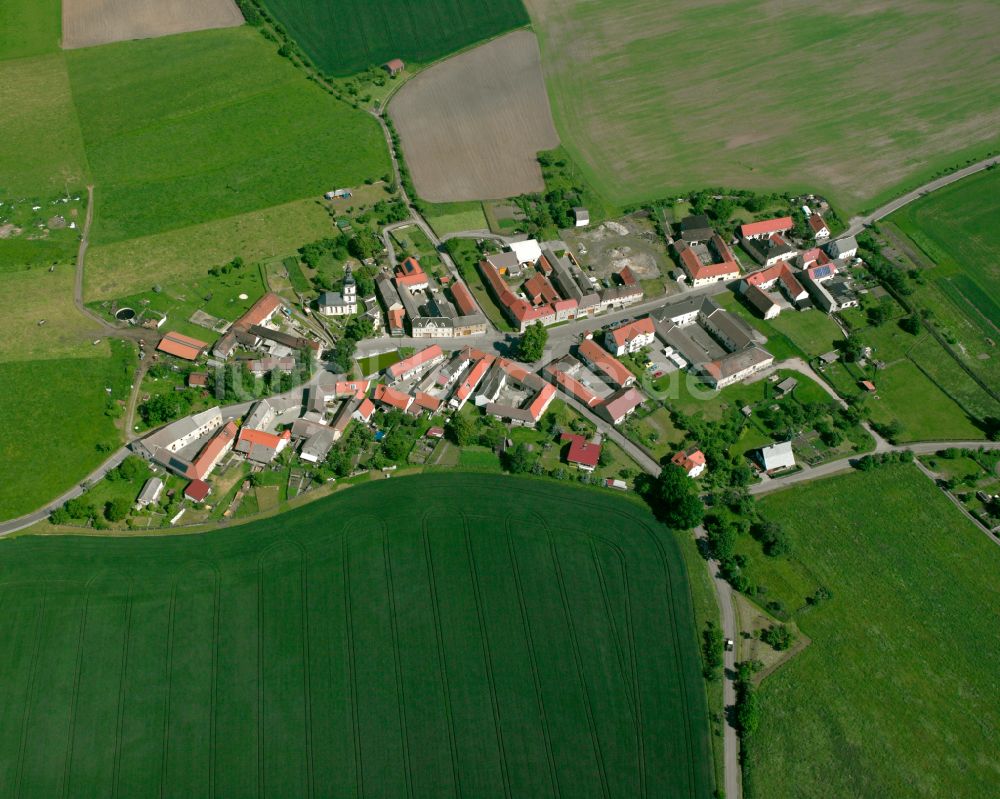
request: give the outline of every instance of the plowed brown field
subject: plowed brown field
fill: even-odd
[[[207,29],[240,26],[244,20],[233,0],[63,0],[63,29],[62,46],[67,49],[79,48],[125,40],[150,38],[173,34]]]
[[[533,33],[522,29],[431,67],[408,82],[390,103],[389,113],[402,139],[405,157],[420,197],[435,202],[501,198],[543,190],[544,184],[535,156],[538,151],[555,147],[558,141],[542,76],[537,42]]]

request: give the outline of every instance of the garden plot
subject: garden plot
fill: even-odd
[[[542,190],[544,186],[536,152],[557,146],[558,142],[542,77],[537,41],[530,31],[517,31],[435,65],[411,80],[399,91],[389,106],[389,113],[401,137],[404,153],[418,192],[423,199],[435,202],[501,198]]]

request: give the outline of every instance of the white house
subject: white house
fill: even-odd
[[[808,223],[815,240],[819,240],[828,239],[830,235],[830,231],[827,225],[823,219],[819,214],[814,214],[808,217]]]
[[[574,207],[572,212],[575,220],[575,227],[585,227],[590,224],[590,217],[588,209],[581,207]]]
[[[768,472],[795,466],[796,464],[791,442],[787,441],[774,444],[760,449],[760,460],[763,467]]]
[[[157,502],[164,488],[164,482],[158,477],[152,477],[146,481],[137,499],[135,506],[136,510],[141,510],[149,505]]]
[[[832,258],[839,259],[845,259],[855,257],[858,249],[858,244],[856,240],[852,235],[832,241],[827,245],[827,252]]]
[[[647,317],[640,320],[616,327],[608,330],[604,338],[606,348],[615,355],[619,356],[628,353],[632,353],[651,345],[655,338],[655,326],[652,319]]]
[[[353,315],[357,309],[357,303],[356,282],[351,272],[350,266],[346,266],[345,271],[342,292],[323,292],[318,299],[318,309],[321,314],[328,316],[342,316]]]

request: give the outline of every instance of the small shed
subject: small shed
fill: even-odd
[[[396,76],[405,70],[405,63],[400,59],[396,58],[390,60],[384,64],[384,67],[390,76]]]
[[[590,217],[588,209],[583,207],[574,207],[572,211],[575,221],[575,227],[587,227],[590,223]]]
[[[797,385],[797,380],[793,377],[789,377],[779,383],[776,387],[777,392],[782,396],[792,391]]]

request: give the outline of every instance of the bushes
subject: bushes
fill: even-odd
[[[719,678],[723,663],[724,643],[722,631],[714,622],[708,621],[702,635],[702,652],[704,661],[703,674],[706,679],[715,680]]]
[[[773,625],[762,631],[760,635],[760,639],[777,651],[784,651],[790,648],[795,640],[795,634],[785,625]]]

